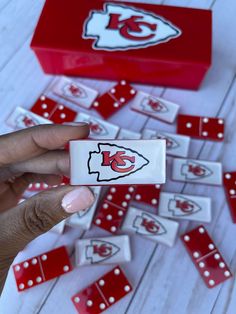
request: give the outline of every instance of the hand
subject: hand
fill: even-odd
[[[69,175],[69,153],[62,149],[69,140],[85,138],[89,135],[89,128],[87,124],[78,124],[74,125],[43,125],[0,136],[0,293],[2,289],[10,266],[18,252],[24,248],[27,244],[36,237],[52,228],[53,226],[77,211],[83,210],[91,206],[94,201],[94,197],[91,191],[85,187],[61,186],[40,193],[19,204],[17,203],[30,183],[35,182],[44,182],[50,185],[56,185],[60,183],[62,175]]]

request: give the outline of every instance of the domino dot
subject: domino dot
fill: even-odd
[[[110,189],[111,193],[115,193],[116,191],[116,187],[115,189],[114,187]]]
[[[211,251],[212,250],[216,247],[212,244],[209,244],[208,247]]]
[[[224,268],[225,267],[225,263],[224,262],[220,262],[219,265],[220,268]]]
[[[157,199],[152,199],[151,203],[154,205],[158,204],[157,203]]]
[[[122,85],[126,85],[126,81],[124,80],[123,80],[119,83]]]
[[[223,119],[219,119],[218,122],[218,124],[224,124],[224,120]]]
[[[217,259],[215,260],[220,259],[220,256],[217,252],[214,256],[214,258]]]
[[[59,116],[63,119],[65,119],[66,115],[66,114],[63,113]]]
[[[106,204],[103,204],[103,208],[106,209],[109,207],[108,204],[104,203]]]
[[[204,268],[205,267],[205,263],[204,262],[200,262],[199,265],[200,268]]]
[[[64,106],[63,105],[59,105],[58,108],[59,110],[63,110],[64,108]]]
[[[119,107],[119,105],[116,101],[113,105],[115,108]]]
[[[87,306],[90,307],[93,305],[93,302],[90,300],[87,301]]]
[[[228,192],[232,195],[236,194],[235,193],[235,190],[232,189]]]
[[[113,88],[109,91],[113,94],[116,92],[115,88]]]
[[[24,285],[22,282],[19,286],[19,289],[22,290],[23,290],[25,286]]]
[[[189,128],[193,127],[191,126],[193,125],[189,122],[190,123],[186,123],[186,127]]]
[[[121,97],[120,100],[121,103],[124,103],[125,102],[125,98],[123,97]]]
[[[131,192],[134,192],[134,188],[133,187],[129,187],[128,191],[129,189],[129,192],[133,193]]]
[[[97,225],[100,225],[101,223],[101,219],[96,219],[96,221],[95,221]]]
[[[113,196],[112,198],[112,195],[109,194],[107,197],[108,200],[112,200]]]
[[[209,277],[210,273],[209,271],[204,271],[204,273],[203,273],[205,277]]]
[[[93,104],[94,107],[98,107],[99,106],[99,102],[95,101]]]
[[[45,103],[44,103],[41,105],[42,109],[46,109],[47,108],[47,104]]]
[[[135,90],[133,89],[131,89],[130,92],[130,94],[134,95],[135,94]]]
[[[202,133],[203,136],[208,136],[208,132],[205,131],[203,132]]]
[[[126,202],[122,202],[122,206],[125,207],[129,204]]]
[[[15,267],[15,271],[18,271],[22,268],[18,265],[16,266]]]
[[[199,231],[202,235],[205,231],[204,228],[200,227],[199,230]]]
[[[40,98],[40,100],[44,101],[46,98],[43,94]]]
[[[213,280],[209,280],[209,285],[211,286],[215,285],[215,281]]]
[[[65,272],[69,271],[69,266],[67,265],[66,264],[63,268],[64,273]]]
[[[207,118],[203,118],[203,122],[206,123],[210,122],[209,121],[209,119]]]
[[[42,278],[40,276],[36,278],[36,282],[38,283],[42,282]]]
[[[126,194],[125,197],[125,199],[130,200],[131,198],[130,194]]]
[[[43,261],[47,260],[47,255],[45,254],[44,255],[43,254],[41,258]]]
[[[229,271],[225,271],[224,274],[227,278],[228,277],[230,276],[230,272]]]
[[[218,133],[217,137],[218,135],[218,138],[223,138],[223,133]]]
[[[140,200],[141,199],[141,195],[139,194],[138,193],[135,197],[136,200]]]
[[[29,184],[28,188],[31,189],[33,185],[34,184]]]
[[[160,189],[160,185],[155,185],[156,190],[157,189]]]
[[[102,302],[99,306],[101,310],[104,310],[105,308],[105,304],[103,303]]]
[[[124,288],[125,291],[128,292],[130,291],[130,286],[126,285]]]
[[[120,274],[120,270],[119,269],[115,269],[114,272],[115,275],[119,275]]]
[[[199,253],[198,252],[194,252],[193,255],[194,258],[198,258],[199,257]]]
[[[33,265],[37,264],[37,259],[35,257],[34,260],[33,258],[31,262],[32,264]]]
[[[187,235],[186,236],[185,234],[184,239],[187,243],[190,239],[191,238]]]
[[[23,268],[28,268],[29,264],[28,262],[24,262],[23,266],[25,267]]]
[[[114,303],[115,302],[115,298],[113,297],[109,297],[109,301],[110,303]]]
[[[117,228],[114,226],[112,226],[110,230],[113,232],[116,232]]]
[[[33,285],[33,281],[31,280],[29,280],[27,284],[29,285],[27,286],[32,286]]]
[[[231,178],[231,174],[227,173],[226,172],[225,177],[226,179],[230,179]]]
[[[111,216],[113,215],[107,215],[106,219],[110,221],[110,219],[111,221],[113,217]]]
[[[123,211],[119,210],[121,211],[118,211],[118,216],[123,216]]]
[[[105,281],[101,279],[100,281],[99,279],[99,284],[100,286],[104,286],[105,285]]]
[[[80,302],[80,298],[79,297],[75,297],[74,300],[75,303],[79,303]]]
[[[47,118],[49,117],[49,114],[50,113],[46,112],[42,115]]]
[[[36,183],[35,186],[36,188],[40,188],[40,183]]]

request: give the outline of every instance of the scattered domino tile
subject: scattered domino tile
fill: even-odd
[[[130,140],[124,141],[120,140],[116,141],[98,141],[76,140],[70,142],[71,185],[101,185],[124,184],[160,184],[165,183],[165,167],[166,163],[165,152],[165,140]]]
[[[207,197],[196,196],[184,194],[172,193],[161,192],[160,195],[158,211],[159,215],[164,217],[177,219],[181,219],[197,221],[206,222],[211,222],[211,199]]]
[[[125,186],[111,186],[108,191],[98,209],[97,214],[94,220],[95,225],[114,234],[119,230],[122,224],[130,203],[133,197],[135,190],[136,189],[132,186],[123,185]]]
[[[230,210],[232,219],[235,224],[236,222],[236,172],[226,172],[225,174],[224,172],[224,177],[223,182],[227,198],[228,203]]]
[[[72,215],[66,220],[66,224],[73,227],[80,227],[84,230],[88,230],[90,227],[92,223],[93,218],[96,210],[99,199],[99,198],[101,191],[101,187],[97,186],[95,187],[90,187],[94,195],[95,199],[95,201],[92,206],[82,211],[80,211]]]
[[[117,266],[109,272],[107,273],[92,284],[72,297],[71,299],[79,314],[97,314],[101,313],[109,308],[124,297],[130,292],[132,291],[132,287],[121,268]]]
[[[189,136],[201,139],[211,140],[218,141],[223,141],[224,139],[224,119],[220,118],[214,118],[197,116],[185,115],[179,115],[178,117],[177,128],[177,133],[180,134],[189,135]]]
[[[93,106],[96,110],[102,117],[106,119],[108,118],[119,110],[124,106],[132,99],[133,99],[136,94],[136,90],[131,86],[124,80],[122,80],[116,85],[112,88],[106,93],[100,96],[93,102]]]
[[[201,276],[208,288],[212,288],[230,278],[232,275],[221,254],[216,247],[214,243],[204,227],[205,226],[200,226],[187,233],[181,236],[181,239],[194,264],[198,270]]]
[[[59,234],[63,234],[65,226],[66,221],[65,219],[63,220],[59,223],[56,225],[51,229],[48,231],[53,232]]]
[[[29,259],[23,262],[13,265],[13,269],[16,282],[17,286],[19,292],[30,288],[57,277],[63,274],[67,273],[72,270],[72,268],[69,257],[66,247],[62,246],[62,247],[57,248]]]
[[[193,183],[198,183],[214,185],[222,185],[222,167],[221,163],[217,162],[205,161],[200,160],[182,159],[177,158],[173,160],[173,166],[172,179],[177,181],[181,181]]]
[[[122,235],[120,236],[114,236],[110,237],[98,238],[86,239],[78,240],[75,245],[75,258],[77,266],[89,265],[106,264],[118,264],[127,262],[131,261],[131,253],[129,237],[126,235]]]
[[[161,132],[149,129],[145,129],[143,132],[142,137],[144,139],[162,139],[166,140],[166,154],[171,156],[182,157],[187,157],[188,155],[189,148],[190,144],[190,137],[181,135],[164,132]]]
[[[31,127],[42,124],[49,124],[53,123],[49,120],[31,112],[31,111],[25,109],[21,107],[16,107],[10,115],[6,121],[7,124],[15,129],[22,129],[26,128]]]
[[[48,119],[57,124],[59,124],[67,122],[71,122],[75,120],[77,114],[78,113],[73,110],[61,104],[60,104],[44,95],[42,95],[36,102],[31,109],[32,112],[44,118]]]
[[[61,77],[60,79],[56,81],[52,88],[52,91],[57,95],[73,102],[87,109],[89,109],[94,101],[97,97],[98,95],[98,91],[87,86],[74,80],[70,79],[66,77]]]
[[[133,197],[133,201],[147,205],[153,206],[157,207],[159,200],[159,198],[161,187],[160,185],[140,185],[136,187],[135,192]]]
[[[90,127],[90,131],[89,138],[92,139],[115,139],[119,131],[119,127],[118,126],[97,118],[91,116],[83,113],[79,113],[75,121],[84,122],[88,123]]]
[[[119,133],[117,139],[121,140],[138,139],[136,140],[141,139],[141,133],[136,132],[121,128]]]
[[[175,120],[179,110],[180,106],[174,103],[155,96],[151,96],[151,95],[144,92],[142,92],[138,91],[132,103],[131,108],[131,109],[144,114],[163,121],[169,123],[173,123]]]
[[[153,241],[170,246],[170,247],[174,245],[176,238],[179,224],[177,222],[169,220],[139,209],[132,207],[130,207],[126,215],[124,222],[122,226],[122,230],[125,231],[143,236]]]

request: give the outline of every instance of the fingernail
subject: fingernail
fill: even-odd
[[[86,187],[78,187],[73,190],[65,195],[62,200],[62,206],[67,213],[73,213],[89,208],[94,203],[95,199],[93,193]]]
[[[85,122],[66,122],[64,123],[63,124],[63,125],[74,126],[88,126],[89,124]]]

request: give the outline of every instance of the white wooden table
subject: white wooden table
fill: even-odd
[[[131,263],[124,265],[124,269],[134,285],[134,291],[105,313],[116,314],[209,314],[236,313],[236,289],[235,278],[210,290],[206,288],[179,240],[173,248],[168,248],[138,237],[133,237],[132,244],[134,258]],[[191,144],[190,157],[223,162],[224,170],[236,170],[236,34],[236,0],[152,0],[153,3],[201,8],[211,8],[213,12],[213,64],[200,90],[196,92],[149,86],[138,86],[138,88],[181,104],[182,113],[225,117],[226,121],[226,139],[223,144],[193,140]],[[17,105],[29,108],[42,91],[47,91],[54,78],[43,74],[29,46],[33,30],[45,0],[0,0],[0,75],[1,133],[9,131],[4,122],[11,111]],[[29,314],[36,313],[45,314],[76,313],[69,297],[92,282],[112,267],[99,266],[92,268],[84,267],[21,294],[17,293],[12,271],[9,273],[6,285],[0,301],[0,314]],[[209,196],[213,199],[213,221],[206,226],[234,273],[236,269],[236,226],[232,223],[222,188],[178,183],[169,180],[163,190]],[[78,229],[68,229],[62,237],[52,233],[47,233],[29,244],[27,248],[17,256],[17,260],[22,260],[63,244],[72,245],[74,240],[84,234]],[[160,130],[175,131],[175,125],[167,125],[133,112],[127,106],[109,120],[119,125],[139,132],[145,127],[157,128]],[[103,92],[113,83],[107,82],[81,80]],[[180,234],[196,224],[186,222],[181,224]],[[93,228],[88,234],[105,234],[100,230]]]

